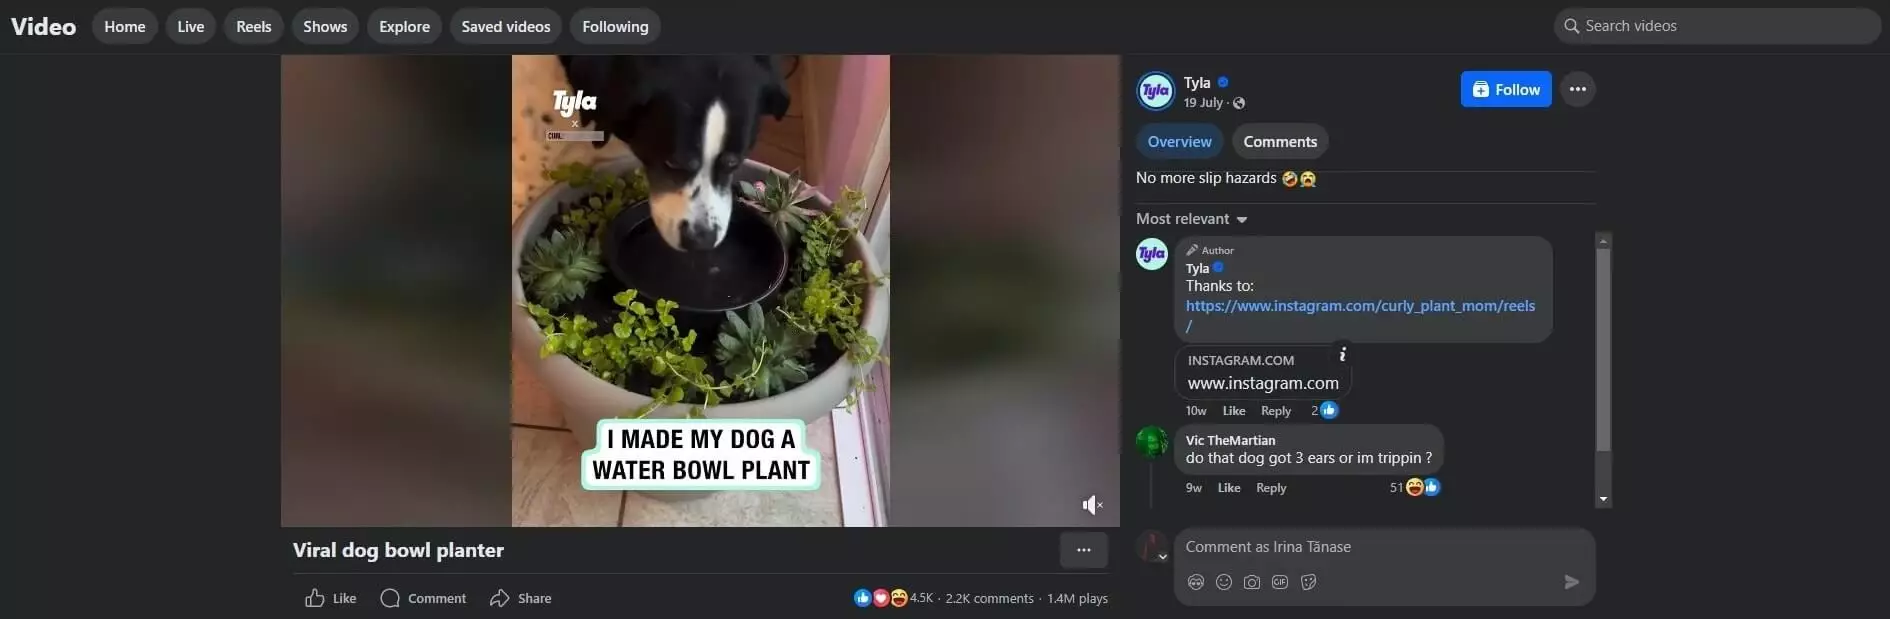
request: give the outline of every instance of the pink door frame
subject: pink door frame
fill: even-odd
[[[819,188],[824,195],[837,198],[845,185],[867,190],[859,185],[865,181],[878,135],[890,106],[890,55],[848,55],[839,57],[839,68],[832,109],[821,116],[824,134],[820,165]]]

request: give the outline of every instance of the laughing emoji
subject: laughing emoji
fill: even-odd
[[[1283,186],[1290,189],[1299,185],[1299,176],[1293,171],[1288,170],[1281,172],[1280,181]]]
[[[1422,479],[1413,477],[1407,480],[1404,484],[1404,488],[1407,495],[1414,497],[1423,496],[1425,489],[1425,484]]]
[[[908,592],[901,588],[896,588],[890,592],[890,603],[893,608],[902,608],[909,602]]]

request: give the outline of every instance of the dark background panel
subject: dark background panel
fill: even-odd
[[[510,59],[496,56],[336,57],[287,56],[281,59],[281,445],[281,519],[283,526],[504,526],[511,521],[509,299],[506,286],[508,231],[501,225],[510,197]]]
[[[1118,385],[1117,276],[1113,261],[1117,223],[1117,58],[1105,56],[901,56],[895,58],[893,139],[900,187],[893,247],[901,265],[894,274],[897,390],[893,391],[893,477],[889,519],[895,526],[1115,526],[1117,522]],[[1104,504],[1095,516],[1079,507],[1092,494]]]

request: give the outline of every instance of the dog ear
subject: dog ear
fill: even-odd
[[[765,78],[761,86],[760,99],[761,111],[772,116],[777,120],[783,120],[791,104],[791,97],[779,69],[774,55],[757,55],[756,60],[765,71]]]
[[[560,61],[564,66],[567,78],[573,89],[585,91],[587,95],[598,97],[597,110],[579,110],[580,119],[608,136],[614,136],[627,142],[637,125],[643,110],[650,100],[653,92],[646,80],[641,79],[641,66],[635,57],[611,56],[560,56]],[[607,140],[593,142],[594,147],[601,148],[607,144]]]

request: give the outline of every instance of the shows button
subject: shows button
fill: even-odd
[[[1460,104],[1466,108],[1545,108],[1550,106],[1555,92],[1554,81],[1548,71],[1464,71],[1460,77]]]

